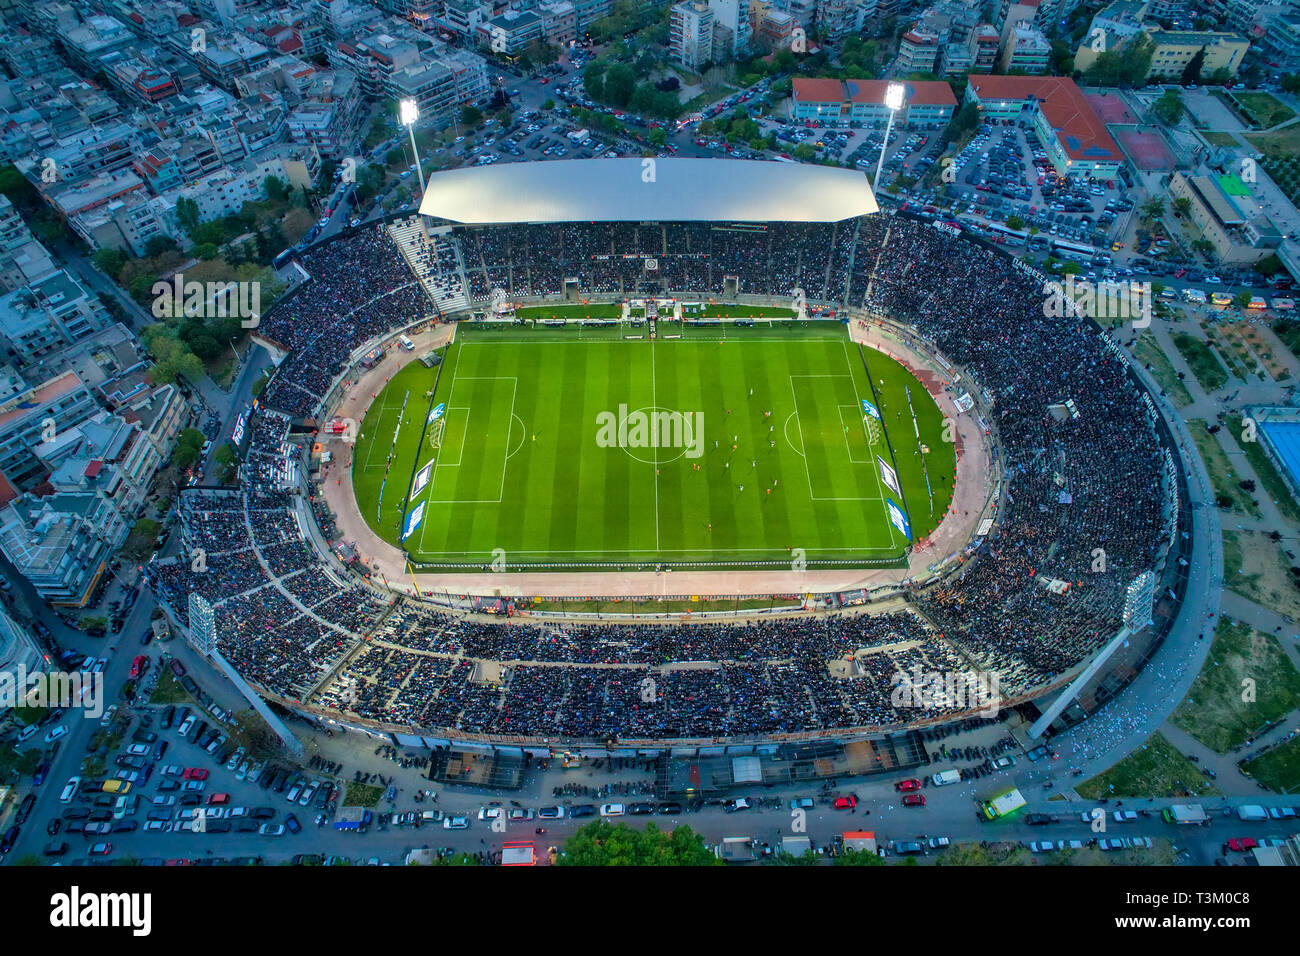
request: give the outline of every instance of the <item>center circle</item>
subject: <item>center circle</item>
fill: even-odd
[[[666,458],[661,455],[665,450],[662,446],[658,448],[634,449],[623,445],[622,449],[627,455],[638,462],[661,465],[675,461],[683,456],[686,451],[685,447],[676,449],[676,453],[670,458]],[[629,413],[633,414],[646,413],[653,429],[654,415],[658,412],[666,412],[681,417],[682,413],[675,410],[656,406],[644,406]],[[652,456],[648,458],[642,457],[640,455],[648,452]],[[670,452],[674,449],[666,449]]]

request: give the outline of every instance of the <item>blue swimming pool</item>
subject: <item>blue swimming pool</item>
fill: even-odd
[[[1261,423],[1260,427],[1266,434],[1274,449],[1275,454],[1288,471],[1293,485],[1300,486],[1300,422],[1283,422],[1274,421]]]

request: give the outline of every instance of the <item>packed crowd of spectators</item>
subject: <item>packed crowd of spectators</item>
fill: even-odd
[[[1045,318],[1042,285],[987,249],[902,217],[878,216],[831,225],[585,224],[453,230],[476,299],[498,286],[514,294],[558,294],[566,277],[578,275],[585,290],[625,291],[642,276],[643,257],[656,256],[674,288],[717,294],[723,275],[740,275],[741,291],[842,299],[910,325],[981,384],[1005,465],[1001,521],[957,574],[909,596],[920,613],[766,619],[745,623],[567,624],[468,619],[405,603],[394,610],[376,592],[325,573],[272,469],[244,469],[245,490],[233,497],[185,493],[181,505],[187,537],[208,550],[207,578],[179,562],[150,570],[153,585],[180,610],[190,589],[218,602],[220,645],[237,667],[268,691],[297,700],[319,684],[309,703],[377,721],[423,729],[538,736],[701,737],[893,725],[968,711],[970,702],[898,700],[899,672],[994,671],[1004,695],[1015,695],[1057,677],[1114,635],[1120,624],[1126,588],[1137,575],[1157,566],[1170,535],[1160,444],[1138,391],[1095,327],[1075,318]],[[279,373],[266,403],[293,415],[312,408],[351,350],[375,333],[410,320],[415,284],[390,243],[376,231],[313,251],[307,264],[314,277],[263,331],[292,348],[290,359],[320,376]],[[273,461],[294,455],[287,418],[271,415],[252,422],[254,452]]]
[[[653,290],[694,293],[721,290],[725,276],[737,276],[741,293],[791,296],[800,288],[808,300],[842,301],[846,295],[845,282],[858,225],[857,219],[838,223],[709,224],[705,223],[638,224],[617,223],[525,225],[485,228],[457,228],[451,238],[460,244],[472,301],[486,301],[497,287],[514,297],[552,295],[562,290],[564,279],[577,278],[584,294],[631,295]],[[647,271],[646,260],[654,260],[656,268]]]
[[[290,434],[290,420],[282,414],[261,409],[249,421],[249,443],[240,472],[241,489],[217,492],[191,488],[181,493],[177,505],[184,549],[178,557],[152,561],[145,572],[157,595],[187,624],[189,593],[201,594],[214,606],[218,650],[246,677],[273,693],[296,700],[306,696],[386,611],[387,601],[339,572],[329,573],[318,553],[306,543],[296,508],[302,499],[281,480],[302,453]]]
[[[383,227],[350,232],[336,241],[319,245],[303,256],[303,266],[313,278],[265,315],[259,334],[284,346],[290,352],[262,396],[264,404],[298,418],[307,415],[319,404],[334,379],[343,371],[352,352],[367,340],[435,312],[434,306]]]
[[[921,223],[896,217],[878,217],[864,224],[855,264],[872,269],[868,307],[905,320],[971,375],[989,394],[1008,479],[1002,520],[967,573],[915,599],[975,659],[1026,686],[1054,677],[1114,634],[1120,625],[1126,587],[1141,573],[1155,567],[1170,528],[1164,505],[1161,446],[1138,389],[1129,378],[1123,359],[1105,347],[1096,327],[1079,318],[1046,318],[1042,281],[1011,268],[1007,260],[973,243],[952,239]]]
[[[447,727],[466,732],[524,735],[554,733],[583,737],[682,737],[811,731],[854,726],[878,726],[935,717],[965,709],[966,702],[937,702],[896,696],[899,671],[953,672],[965,665],[926,623],[911,614],[853,617],[764,619],[740,624],[527,624],[463,619],[427,609],[400,608],[372,635],[371,643],[323,692],[318,704],[343,708],[365,719],[430,728]]]

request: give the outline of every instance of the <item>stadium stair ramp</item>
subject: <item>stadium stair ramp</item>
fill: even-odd
[[[424,286],[429,296],[444,315],[467,308],[470,304],[460,252],[455,243],[439,236],[427,235],[416,218],[396,220],[388,226],[388,232],[411,270]]]

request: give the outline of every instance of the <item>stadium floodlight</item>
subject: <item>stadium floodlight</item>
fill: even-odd
[[[895,114],[904,104],[906,89],[903,84],[890,82],[886,88],[884,104],[888,109],[888,116],[885,134],[879,158],[875,177],[872,183],[872,190],[877,192],[880,177],[883,170],[883,164]]]
[[[422,197],[426,187],[414,132],[415,125],[419,115],[419,109],[417,101],[413,99],[404,99],[399,102],[399,122],[408,128]]]

